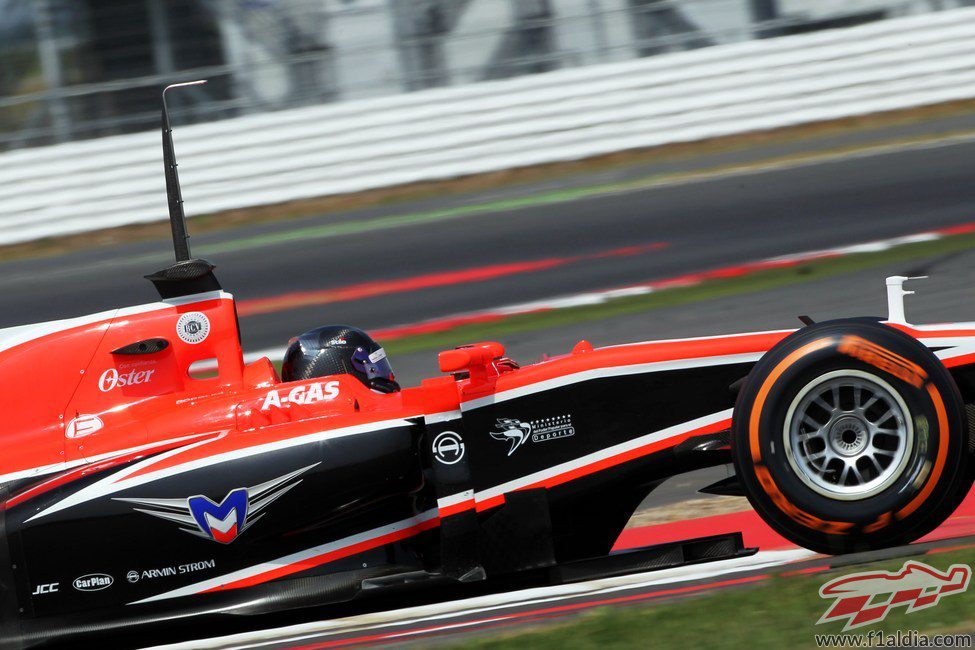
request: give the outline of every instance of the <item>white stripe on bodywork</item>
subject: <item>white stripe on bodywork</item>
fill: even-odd
[[[87,325],[103,322],[106,327],[114,320],[121,318],[184,305],[218,299],[234,300],[232,295],[222,291],[214,291],[168,299],[158,302],[111,310],[74,318],[39,323],[0,329],[0,352],[30,341],[59,332]]]
[[[424,415],[424,420],[426,424],[433,424],[446,422],[456,420],[462,418],[462,412],[459,410],[451,410],[442,412]]]
[[[943,330],[964,330],[969,329],[975,332],[975,322],[960,322],[956,323],[943,323],[920,325],[909,325],[914,329],[920,331],[929,332],[927,331],[935,332]]]
[[[116,451],[109,452],[94,456],[89,459],[82,459],[24,470],[3,475],[0,475],[0,485],[21,479],[38,477],[69,470],[86,465],[92,464],[113,458],[127,455],[168,445],[214,435],[212,432],[202,434],[195,434],[146,444]]]
[[[51,474],[69,470],[93,462],[86,459],[79,459],[74,461],[58,463],[9,473],[0,476],[0,485],[9,482],[25,479],[45,476]],[[111,455],[123,455],[133,450],[115,452]]]
[[[461,403],[461,410],[465,412],[493,404],[576,383],[597,379],[619,376],[687,369],[699,367],[755,362],[764,355],[764,352],[759,352],[654,362],[624,366],[614,366],[590,369],[542,381],[525,386],[509,389],[490,395]]]
[[[321,545],[290,555],[231,573],[134,602],[129,604],[139,604],[194,594],[216,588],[228,583],[248,578],[292,564],[304,561],[316,556],[333,552],[354,545],[404,530],[436,518],[438,510],[432,509],[404,520]]]
[[[653,344],[667,344],[719,340],[737,339],[767,335],[777,335],[775,334],[787,335],[794,333],[797,329],[785,329],[781,330],[765,330],[740,333],[724,334],[690,337],[661,339],[603,346],[599,346],[598,350],[615,349],[633,346]]]
[[[557,465],[476,493],[475,500],[480,502],[535,484],[539,483],[627,452],[699,429],[731,419],[733,409],[728,409],[713,414],[673,426],[620,443],[567,462]]]
[[[935,353],[936,356],[943,362],[975,353],[975,344],[963,347],[958,347],[951,349],[942,350]]]
[[[731,408],[723,411],[664,429],[599,451],[473,494],[475,501],[483,501],[592,464],[635,449],[730,419]],[[424,512],[414,517],[344,539],[318,546],[222,576],[197,583],[139,601],[143,603],[199,593],[232,582],[257,576],[268,571],[299,562],[401,530],[438,516],[438,508]],[[468,493],[460,493],[446,498],[452,505],[455,500],[459,503],[470,498]]]
[[[459,493],[447,496],[437,500],[438,509],[443,510],[459,504],[474,500],[475,494],[473,490],[466,490]]]
[[[371,432],[385,428],[412,425],[410,421],[400,418],[389,420],[318,432],[297,437],[234,450],[217,454],[156,471],[151,471],[131,479],[126,478],[164,460],[199,446],[221,439],[222,435],[190,445],[178,448],[129,467],[84,488],[30,518],[29,522],[77,505],[147,483],[217,464],[307,444]]]
[[[945,361],[955,358],[975,353],[975,338],[971,337],[945,337],[943,338],[927,338],[919,339],[924,345],[930,348],[944,348],[934,353],[940,360]]]
[[[179,454],[224,438],[226,433],[221,432],[212,434],[204,439],[187,445],[175,448],[124,468],[72,494],[44,510],[39,512],[24,522],[29,522],[102,496],[106,496],[111,494],[143,483],[135,479],[128,483],[124,483],[126,477],[139,471],[143,468],[160,462]]]

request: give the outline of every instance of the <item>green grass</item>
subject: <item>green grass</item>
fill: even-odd
[[[534,331],[646,312],[656,309],[757,292],[804,282],[808,282],[883,266],[902,263],[902,273],[910,273],[925,259],[952,255],[975,248],[975,234],[963,234],[932,241],[900,245],[885,251],[858,253],[838,258],[816,260],[793,267],[765,270],[734,278],[708,280],[693,286],[671,288],[644,295],[612,299],[603,303],[521,315],[490,323],[466,325],[442,332],[406,337],[389,341],[383,345],[390,354],[402,354],[433,349],[448,349],[462,344],[501,338],[522,332]],[[884,289],[878,276],[877,292]]]
[[[536,194],[527,197],[507,199],[421,212],[370,218],[360,218],[339,223],[319,225],[234,239],[198,247],[198,254],[205,256],[211,256],[226,252],[233,252],[289,242],[341,236],[412,225],[430,223],[459,218],[567,202],[617,191],[641,188],[659,178],[652,177],[638,181],[571,188]]]
[[[818,593],[820,586],[833,578],[864,570],[867,566],[891,571],[900,569],[905,558],[865,565],[850,566],[824,573],[807,575],[777,576],[751,586],[733,587],[706,595],[649,605],[614,606],[593,610],[559,623],[462,641],[450,647],[480,650],[527,648],[535,650],[602,650],[632,648],[719,648],[731,650],[761,648],[814,648],[816,634],[839,634],[844,624],[838,622],[815,625],[832,601],[821,600]],[[946,597],[935,607],[907,614],[902,607],[893,609],[884,622],[850,631],[861,634],[875,629],[887,632],[917,630],[924,634],[975,631],[975,593],[974,589],[962,594]],[[954,563],[975,565],[975,548],[917,558],[941,571]]]

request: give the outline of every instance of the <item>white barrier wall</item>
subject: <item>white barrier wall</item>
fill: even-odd
[[[715,47],[683,53],[378,99],[297,109],[174,129],[187,215],[191,215],[581,158],[614,152],[975,97],[975,9],[958,9],[934,14],[891,20],[855,28]],[[0,154],[0,244],[164,219],[167,213],[158,131]]]

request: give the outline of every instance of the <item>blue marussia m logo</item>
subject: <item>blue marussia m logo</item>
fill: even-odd
[[[291,473],[252,487],[233,489],[218,503],[203,495],[197,495],[184,499],[153,499],[117,498],[113,500],[128,502],[140,506],[133,509],[139,512],[183,525],[181,529],[185,532],[227,545],[264,516],[267,507],[301,482],[300,476],[320,463],[316,463]]]
[[[195,496],[188,499],[187,503],[191,514],[200,530],[215,541],[227,544],[234,540],[247,524],[248,498],[248,489],[241,488],[231,491],[219,505],[204,496]],[[237,525],[243,522],[239,529]]]

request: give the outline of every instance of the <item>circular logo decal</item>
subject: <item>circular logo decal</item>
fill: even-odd
[[[98,416],[92,415],[79,415],[69,422],[65,431],[65,437],[72,439],[81,438],[92,434],[102,429],[104,425],[102,421]]]
[[[177,333],[180,339],[189,344],[197,344],[203,342],[209,334],[210,330],[210,323],[208,317],[204,314],[200,312],[189,312],[179,317],[177,324]]]
[[[461,437],[458,433],[450,431],[446,431],[439,434],[434,440],[432,446],[432,450],[435,457],[439,462],[448,465],[452,465],[458,462],[464,457],[465,451],[465,445]]]
[[[109,587],[115,582],[111,575],[100,573],[96,574],[90,574],[77,578],[73,581],[73,585],[76,590],[88,592],[103,590]]]
[[[139,581],[140,577],[139,572],[132,570],[127,573],[127,579],[129,583],[135,583]]]

